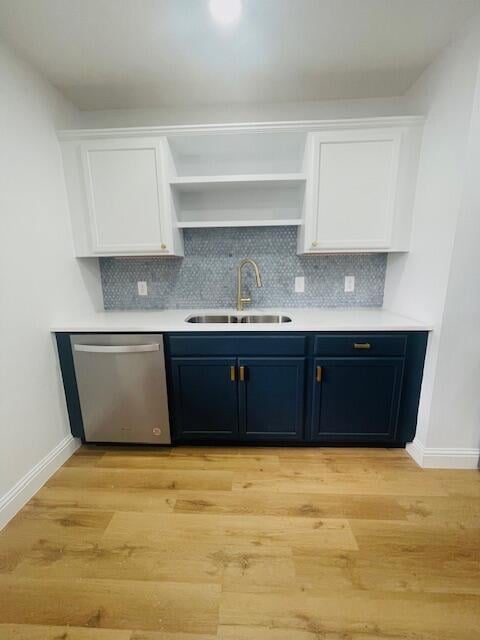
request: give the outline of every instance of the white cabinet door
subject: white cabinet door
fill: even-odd
[[[93,254],[139,254],[151,252],[162,253],[169,253],[168,230],[165,226],[166,211],[162,165],[161,139],[151,139],[95,140],[81,143],[81,157],[90,226],[91,244]]]
[[[312,134],[312,146],[310,174],[311,183],[310,196],[305,218],[304,252],[328,251],[387,250],[391,247],[397,187],[401,132],[395,129],[373,129],[368,130],[334,131]]]

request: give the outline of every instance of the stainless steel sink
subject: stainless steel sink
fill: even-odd
[[[186,319],[186,322],[191,323],[218,323],[222,324],[239,323],[273,323],[277,324],[280,323],[291,322],[291,318],[283,315],[265,315],[259,314],[243,316],[227,315],[217,315],[214,314],[210,315],[205,315],[191,316]]]
[[[221,323],[225,324],[234,323],[238,323],[239,321],[238,317],[233,315],[199,315],[197,316],[191,316],[185,320],[189,323]]]
[[[291,318],[287,316],[281,315],[249,315],[247,316],[243,316],[238,320],[242,323],[286,323],[291,322]]]

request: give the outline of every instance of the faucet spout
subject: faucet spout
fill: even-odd
[[[238,311],[243,311],[244,305],[251,302],[251,297],[244,297],[242,293],[243,288],[242,277],[243,271],[243,267],[248,264],[251,265],[254,271],[257,289],[258,288],[262,287],[262,282],[260,273],[259,268],[257,264],[253,259],[249,258],[244,258],[241,262],[237,270],[237,303],[236,307]]]

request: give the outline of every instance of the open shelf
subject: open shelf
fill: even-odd
[[[180,189],[172,187],[172,194],[177,220],[177,226],[181,228],[253,226],[262,226],[299,225],[301,220],[305,188],[305,180],[288,179],[280,181],[270,179],[264,180],[229,181],[192,183],[184,183]]]
[[[170,184],[175,190],[182,191],[197,191],[201,189],[215,188],[218,186],[239,185],[237,184],[249,185],[261,183],[266,186],[285,185],[292,185],[305,182],[307,176],[302,173],[286,173],[284,174],[253,174],[202,176],[188,176],[174,177],[169,180]]]
[[[169,185],[178,228],[242,227],[249,226],[296,226],[301,224],[304,196],[307,177],[304,171],[305,134],[296,132],[273,132],[261,134],[220,134],[212,136],[199,135],[172,137],[168,139],[170,154]]]
[[[228,220],[208,221],[204,220],[181,222],[176,223],[178,228],[204,228],[227,227],[248,227],[271,226],[298,226],[302,223],[301,219],[266,219],[264,220],[256,219],[237,220]]]
[[[294,173],[302,171],[304,158],[306,136],[305,132],[252,132],[250,133],[223,133],[212,135],[189,135],[168,137],[168,141],[172,164],[172,175],[183,177],[209,177],[226,176],[235,177],[243,175],[273,175]]]

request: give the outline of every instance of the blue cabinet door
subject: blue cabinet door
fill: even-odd
[[[367,358],[315,358],[312,378],[311,439],[315,441],[350,442],[387,442],[395,440],[399,411],[404,362],[403,358],[365,357]]]
[[[239,388],[240,432],[243,439],[271,441],[298,440],[303,436],[304,384],[305,358],[298,357],[276,358],[259,358],[239,358]]]
[[[171,381],[174,435],[179,439],[233,439],[238,437],[238,389],[236,377],[236,358],[219,358],[189,357],[189,358],[171,358]]]

